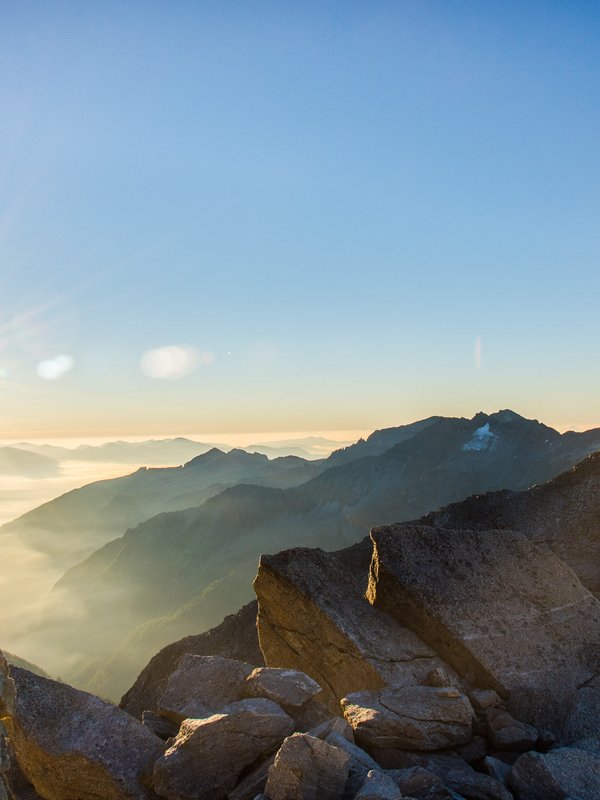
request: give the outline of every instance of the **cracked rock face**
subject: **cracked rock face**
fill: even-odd
[[[154,788],[157,793],[168,800],[224,800],[237,783],[243,769],[276,750],[284,739],[293,731],[294,721],[275,703],[267,699],[247,699],[227,705],[221,712],[202,719],[186,719],[182,724],[178,735],[173,741],[171,746],[156,763],[154,770]]]
[[[583,587],[573,572],[551,552],[528,541],[524,535],[508,531],[451,531],[410,524],[400,524],[372,530],[374,548],[368,595],[374,605],[389,612],[432,645],[462,675],[478,686],[495,689],[509,703],[509,710],[520,720],[576,738],[598,733],[600,712],[584,716],[577,711],[578,691],[590,685],[600,670],[600,603]],[[587,707],[600,711],[600,692],[589,692],[586,698]]]
[[[349,693],[361,689],[378,689],[388,685],[415,685],[424,682],[430,670],[445,665],[441,658],[413,632],[387,614],[369,605],[355,586],[355,576],[349,576],[336,556],[318,549],[297,548],[274,555],[262,556],[254,586],[259,602],[258,624],[260,644],[268,666],[291,667],[307,673],[323,688],[319,698],[335,713],[339,713],[339,701]]]
[[[269,800],[341,800],[348,776],[351,758],[347,753],[321,740],[306,734],[295,733],[284,741],[275,758],[275,762],[270,769],[265,794]]]
[[[454,689],[427,687],[423,686],[385,689],[379,692],[359,692],[351,694],[342,700],[344,715],[353,728],[357,741],[368,748],[399,749],[430,751],[466,744],[472,737],[473,710],[467,697]]]
[[[150,800],[151,794],[144,785],[151,775],[154,762],[164,752],[164,743],[133,717],[92,695],[14,667],[11,671],[16,684],[17,696],[11,730],[19,767],[41,796],[48,800],[134,800]]]

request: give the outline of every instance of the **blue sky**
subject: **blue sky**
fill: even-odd
[[[583,2],[218,2],[57,3],[0,2],[0,438],[295,430],[370,429],[439,413],[463,415],[507,406],[561,427],[600,425],[599,316],[600,120],[600,6]],[[155,378],[139,366],[145,352],[175,345],[190,362],[179,377]],[[481,363],[475,360],[476,337],[481,339]]]

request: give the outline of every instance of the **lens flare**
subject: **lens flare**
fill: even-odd
[[[38,376],[46,380],[57,380],[74,367],[74,359],[69,355],[63,354],[53,358],[39,362],[37,366],[37,372]]]
[[[143,373],[151,378],[166,380],[176,380],[194,371],[201,357],[196,348],[189,345],[172,345],[146,351],[141,358],[140,365]]]

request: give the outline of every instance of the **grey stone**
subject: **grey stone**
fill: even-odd
[[[333,717],[309,730],[308,734],[321,739],[325,740],[330,733],[336,732],[340,734],[350,742],[354,743],[354,737],[352,728],[346,720],[342,717]]]
[[[535,747],[539,737],[537,729],[515,719],[506,711],[496,708],[489,708],[485,715],[487,730],[487,737],[495,750],[522,751],[527,751]]]
[[[490,756],[486,756],[484,763],[487,774],[494,778],[504,786],[508,787],[508,778],[512,768],[510,765],[496,758]]]
[[[387,685],[415,685],[423,683],[431,669],[445,664],[414,632],[369,604],[338,557],[318,549],[296,548],[273,555],[262,555],[254,586],[259,602],[258,625],[260,644],[268,666],[292,667],[308,674],[322,687],[322,700],[334,714],[339,712],[339,700],[353,691],[382,688]]]
[[[144,784],[151,774],[154,761],[165,751],[164,743],[138,721],[120,709],[94,696],[58,682],[41,677],[22,669],[11,668],[18,692],[11,729],[18,765],[27,779],[45,800],[146,800],[151,796]]]
[[[570,796],[579,800],[597,800],[600,796],[600,756],[574,748],[558,748],[546,754],[531,752],[523,754],[513,765],[509,778],[510,785],[516,792],[520,800],[564,800]]]
[[[360,790],[355,796],[355,800],[401,800],[402,795],[396,783],[388,776],[377,769],[368,772],[365,780]]]
[[[253,800],[257,794],[262,792],[266,785],[269,770],[274,761],[275,755],[273,754],[263,761],[246,775],[227,796],[227,800]]]
[[[211,715],[230,703],[243,699],[246,686],[246,679],[252,672],[255,667],[246,663],[216,656],[205,656],[186,654],[181,659],[177,668],[170,676],[165,690],[159,702],[158,710],[160,714],[178,723],[187,718],[202,718]]]
[[[453,792],[445,786],[443,782],[438,776],[421,766],[414,766],[403,769],[389,770],[386,774],[392,778],[401,791],[403,797],[408,795],[427,800],[451,800]]]
[[[469,694],[469,698],[474,709],[478,712],[483,712],[500,704],[500,698],[496,691],[492,689],[481,689],[475,688]]]
[[[147,710],[142,713],[142,724],[154,733],[155,735],[164,740],[175,737],[179,729],[179,724],[150,710]]]
[[[353,729],[357,742],[368,747],[408,749],[429,751],[464,744],[471,740],[473,711],[468,699],[455,689],[419,686],[386,689],[376,692],[356,692],[341,700],[344,714]]]
[[[171,746],[155,764],[153,785],[156,793],[170,800],[224,800],[236,785],[243,769],[273,752],[293,729],[293,721],[278,705],[269,700],[258,698],[239,701],[224,707],[221,712],[202,719],[186,719]]]
[[[272,700],[285,707],[300,707],[321,691],[320,687],[314,680],[304,673],[297,670],[266,667],[258,667],[252,671],[246,680],[246,691],[249,696],[262,697]]]
[[[309,735],[296,733],[286,739],[277,753],[274,763],[270,769],[265,794],[269,800],[341,800],[349,773],[351,757],[343,751]]]
[[[452,750],[463,760],[470,764],[474,762],[480,761],[488,754],[488,744],[486,738],[476,735],[474,735],[472,740],[466,744],[453,747]]]
[[[577,739],[597,728],[600,715],[600,687],[589,684],[600,672],[600,603],[584,588],[572,571],[554,553],[529,541],[524,535],[507,530],[493,531],[443,530],[408,523],[373,529],[371,536],[374,546],[368,595],[372,603],[395,616],[440,653],[472,685],[497,690],[516,719]]]

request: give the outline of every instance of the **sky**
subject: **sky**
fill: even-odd
[[[44,2],[0,0],[0,427],[0,439],[277,432],[369,430],[438,414],[467,416],[506,407],[564,429],[600,426],[600,238],[600,5],[592,2],[429,1],[311,2]]]

